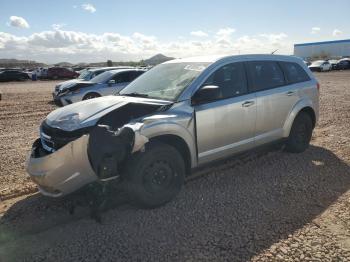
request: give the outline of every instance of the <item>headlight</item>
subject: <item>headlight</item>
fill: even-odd
[[[69,90],[67,89],[62,89],[64,90],[60,90],[58,93],[58,96],[62,96],[67,94],[68,92],[69,94]]]
[[[56,120],[48,122],[49,125],[55,128],[58,128],[67,131],[72,131],[80,128],[81,119],[80,118],[80,114],[78,113],[74,113],[62,117]]]

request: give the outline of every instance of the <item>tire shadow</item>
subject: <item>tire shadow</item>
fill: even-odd
[[[104,225],[99,225],[95,221],[85,219],[88,214],[86,206],[81,207],[74,216],[69,215],[65,205],[78,196],[73,196],[59,200],[52,200],[39,195],[33,195],[14,204],[0,220],[0,260],[16,252],[15,257],[30,257],[34,254],[44,260],[50,259],[46,251],[50,249],[50,256],[60,258],[60,250],[54,248],[58,243],[72,255],[70,259],[74,260],[74,254],[79,252],[72,243],[82,241],[84,234],[96,232],[109,240],[101,247],[92,247],[79,257],[89,256],[89,253],[99,252],[104,259],[125,260],[137,260],[152,249],[150,260],[216,260],[245,261],[309,223],[323,212],[343,194],[350,189],[350,166],[327,149],[311,145],[308,150],[301,154],[290,154],[277,151],[269,151],[256,158],[253,152],[248,155],[248,161],[230,165],[230,160],[214,164],[207,175],[189,182],[175,200],[160,208],[149,210],[137,209],[125,204],[125,201],[116,200],[112,208],[103,214]],[[25,243],[25,249],[18,253],[18,246]],[[102,250],[114,248],[113,255]],[[113,245],[121,242],[123,247],[119,249]]]

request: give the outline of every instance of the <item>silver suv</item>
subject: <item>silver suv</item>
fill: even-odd
[[[109,96],[81,102],[58,109],[49,114],[42,124],[40,130],[40,138],[34,143],[32,151],[27,163],[27,171],[42,193],[49,196],[58,197],[72,192],[88,184],[122,181],[135,203],[144,207],[155,207],[170,201],[180,190],[186,176],[194,167],[269,143],[279,141],[285,142],[285,151],[297,153],[302,152],[308,147],[318,116],[319,100],[319,84],[302,60],[294,57],[273,55],[242,55],[225,57],[203,57],[173,60],[159,65],[142,75],[121,91],[118,96]]]

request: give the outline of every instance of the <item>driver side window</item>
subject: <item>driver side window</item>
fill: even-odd
[[[246,75],[245,70],[244,64],[241,62],[234,63],[228,64],[220,68],[210,75],[206,81],[205,80],[204,86],[211,85],[219,87],[220,95],[220,99],[223,99],[237,96],[245,94],[248,92]]]

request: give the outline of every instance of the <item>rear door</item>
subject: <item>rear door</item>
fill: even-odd
[[[289,85],[282,69],[281,63],[274,61],[252,61],[247,63],[248,72],[250,81],[250,87],[256,95],[257,109],[257,115],[255,133],[255,141],[256,145],[260,145],[266,143],[282,138],[283,134],[283,127],[289,113],[298,100],[298,84],[291,84]]]
[[[196,130],[198,154],[198,160],[200,164],[226,156],[253,147],[256,115],[256,100],[254,94],[249,94],[244,63],[232,63],[224,66],[215,71],[206,81],[202,86],[213,85],[218,86],[221,94],[219,99],[212,101],[207,101],[194,106],[196,122]]]

